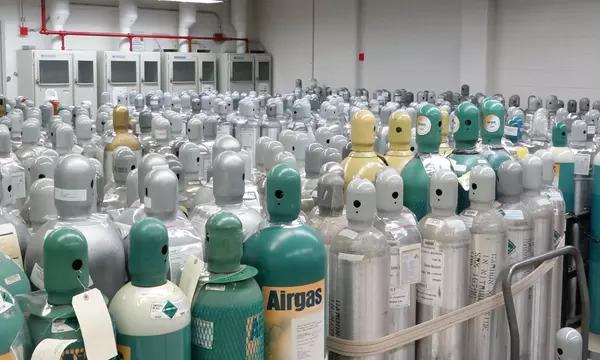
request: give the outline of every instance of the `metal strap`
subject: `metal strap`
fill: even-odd
[[[374,340],[364,341],[356,341],[343,339],[332,336],[328,336],[327,342],[329,351],[345,356],[356,357],[364,357],[384,353],[393,350],[451,327],[459,323],[478,317],[504,305],[503,293],[499,290],[496,294],[487,298],[436,318]],[[554,258],[542,264],[520,281],[512,284],[512,291],[513,295],[524,291],[532,286],[537,282],[556,265],[558,259]],[[564,237],[563,239],[557,248],[564,246]]]

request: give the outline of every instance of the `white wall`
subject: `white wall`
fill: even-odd
[[[49,49],[51,45],[51,37],[32,32],[27,37],[19,37],[19,31],[18,0],[0,0],[0,19],[4,24],[5,32],[5,46],[6,56],[5,73],[10,79],[7,83],[6,94],[11,97],[18,95],[17,80],[16,50],[26,46],[34,46],[38,49]],[[119,27],[118,8],[110,6],[70,5],[70,16],[65,26],[65,30],[101,31],[118,32]],[[131,31],[138,33],[156,33],[177,34],[178,28],[178,12],[169,10],[156,10],[138,9],[138,18]],[[66,49],[91,50],[118,50],[119,39],[94,37],[66,37]],[[197,22],[190,30],[190,35],[211,35],[217,31],[217,23],[213,16],[198,13]],[[26,24],[30,29],[39,30],[40,24],[40,0],[25,0],[25,8]],[[234,32],[229,20],[229,3],[224,4],[203,6],[198,9],[214,11],[219,13],[223,22],[223,31],[226,36],[235,36]],[[218,51],[233,51],[233,42],[226,42],[222,44],[216,44],[211,41],[203,41],[194,46],[193,50],[199,47],[211,49]],[[144,42],[146,52],[158,49],[157,41],[147,38]],[[157,40],[161,48],[175,48],[177,43],[173,40]],[[49,23],[47,28],[51,29],[53,25]]]

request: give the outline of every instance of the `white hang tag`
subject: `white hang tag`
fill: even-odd
[[[92,289],[81,294],[74,296],[72,300],[72,305],[79,323],[88,360],[106,360],[117,356],[116,344],[111,319],[108,310],[101,292],[97,289]]]
[[[9,223],[0,225],[0,252],[7,256],[23,269],[23,263],[18,240],[16,230],[14,226]]]
[[[35,349],[32,355],[31,360],[60,360],[66,348],[71,344],[76,342],[76,339],[68,339],[64,340],[60,339],[50,339],[48,338],[39,343]]]
[[[21,199],[26,197],[25,172],[21,171],[17,171],[11,174],[12,192],[14,199]]]
[[[38,288],[38,289],[43,290],[45,289],[44,282],[44,269],[37,263],[35,263],[30,276],[30,280],[32,284]]]
[[[574,172],[577,176],[578,175],[588,176],[590,172],[590,164],[591,158],[590,154],[588,154],[580,153],[575,155],[574,164],[575,162],[574,168]]]
[[[459,185],[466,191],[469,191],[470,187],[470,171],[468,171],[458,178]]]
[[[78,154],[82,154],[84,150],[84,148],[78,145],[74,145],[72,148],[72,153]]]
[[[512,136],[516,137],[518,134],[518,129],[517,127],[509,126],[505,126],[504,129],[504,135],[507,136]]]
[[[197,257],[191,254],[186,260],[181,276],[179,284],[179,288],[183,291],[190,303],[192,302],[195,291],[201,274],[204,272],[205,268],[204,263]]]

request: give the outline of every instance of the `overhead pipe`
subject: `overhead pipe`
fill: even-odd
[[[58,31],[62,31],[70,15],[70,11],[69,0],[51,0],[49,8],[49,17],[54,29]],[[61,48],[61,37],[57,36],[52,39],[51,48],[57,50]]]
[[[137,4],[136,6],[135,0],[119,0],[119,29],[121,33],[128,34],[132,32],[132,26],[136,21],[138,17]],[[129,45],[127,39],[122,39],[119,45],[120,51],[127,51]]]
[[[191,51],[192,40],[208,40],[217,42],[230,41],[245,42],[245,48],[248,49],[249,38],[245,37],[226,37],[216,34],[213,36],[185,36],[162,34],[147,34],[125,33],[103,32],[77,31],[53,30],[48,30],[47,25],[46,0],[41,0],[41,25],[39,33],[43,35],[59,36],[62,50],[65,50],[65,40],[66,36],[77,36],[100,37],[126,38],[129,43],[129,50],[132,51],[132,43],[134,38],[140,38],[182,40],[186,40],[188,44],[188,51]]]
[[[236,32],[236,37],[241,38],[247,38],[248,18],[248,0],[230,0],[230,16],[231,22]],[[238,41],[236,47],[236,53],[243,53],[247,52],[247,42]]]
[[[191,27],[196,21],[196,8],[195,4],[191,3],[179,3],[179,35],[185,37],[189,36],[189,31]],[[183,40],[179,42],[178,46],[180,52],[190,52],[187,45],[187,41]]]

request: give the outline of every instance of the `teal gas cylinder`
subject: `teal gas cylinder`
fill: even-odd
[[[41,290],[17,297],[24,313],[29,314],[27,321],[34,348],[42,341],[47,338],[58,339],[78,339],[66,348],[63,353],[63,360],[86,360],[85,350],[79,324],[72,306],[71,307],[72,297],[87,290],[89,283],[88,249],[86,239],[79,231],[72,228],[58,228],[50,233],[46,238],[43,245],[45,290]]]
[[[479,152],[476,146],[479,138],[480,121],[480,113],[478,108],[470,102],[463,102],[457,108],[451,122],[451,130],[453,133],[455,147],[449,157],[453,169],[459,179],[464,176],[468,177],[472,168],[478,165],[488,165],[487,161]],[[470,181],[459,181],[457,210],[458,214],[469,206],[469,195]]]
[[[496,172],[501,163],[512,158],[502,145],[502,138],[504,133],[505,109],[503,105],[496,100],[488,99],[485,99],[481,106],[482,120],[481,133],[482,143],[485,150],[483,154],[490,165]]]
[[[279,164],[272,169],[267,176],[266,187],[267,209],[270,218],[268,226],[253,235],[244,242],[244,251],[242,263],[256,267],[259,273],[256,278],[262,290],[265,313],[265,360],[325,359],[325,302],[326,252],[323,242],[312,228],[296,221],[300,211],[301,185],[299,172],[286,164]]]
[[[0,285],[10,292],[14,296],[31,292],[31,287],[28,278],[21,267],[18,266],[11,258],[0,252]]]
[[[120,359],[127,360],[189,360],[191,356],[191,318],[190,303],[181,289],[167,279],[169,252],[169,241],[168,230],[160,220],[153,218],[144,218],[133,225],[130,232],[130,246],[128,256],[128,267],[131,281],[122,287],[114,296],[109,309],[116,328],[117,347]]]
[[[0,286],[0,360],[26,360],[30,358],[30,352],[31,352],[29,335],[27,329],[24,316],[16,300],[6,288]]]
[[[446,158],[438,154],[441,138],[442,117],[441,112],[436,106],[427,103],[420,106],[417,113],[416,128],[416,139],[418,152],[414,158],[409,161],[401,171],[401,175],[404,181],[405,205],[420,219],[428,213],[429,209],[429,186],[430,176],[438,170],[443,168],[447,169],[451,169],[450,161]]]
[[[596,334],[600,334],[600,154],[597,154],[593,160],[592,196],[591,219],[591,232],[592,238],[589,245],[589,258],[588,267],[589,265],[588,277],[590,304],[590,331]]]
[[[553,125],[552,134],[552,146],[550,149],[553,155],[555,164],[554,167],[554,179],[553,184],[559,188],[563,194],[567,213],[573,213],[574,207],[574,152],[568,146],[568,129],[565,123],[560,121]],[[595,225],[600,227],[600,224]]]
[[[207,283],[197,290],[192,310],[192,359],[199,360],[264,360],[264,319],[263,298],[261,290],[254,278],[259,271],[249,265],[241,265],[243,234],[241,221],[230,212],[219,212],[208,219],[206,229],[205,257],[208,263],[207,268],[210,274]]]

